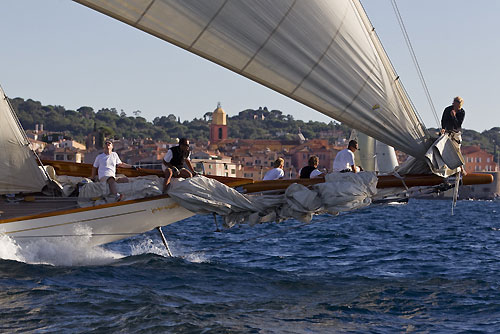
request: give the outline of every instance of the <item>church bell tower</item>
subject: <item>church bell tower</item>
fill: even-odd
[[[227,125],[226,114],[222,108],[220,102],[219,102],[216,109],[214,111],[212,117],[212,122],[210,126],[210,142],[215,143],[227,139]]]

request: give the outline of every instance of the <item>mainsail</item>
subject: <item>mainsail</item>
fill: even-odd
[[[3,91],[0,86],[0,194],[4,194],[24,192],[37,192],[41,190],[46,183],[42,173],[35,160],[34,155],[29,146],[29,142]]]
[[[218,64],[302,103],[374,138],[418,158],[423,158],[428,147],[428,133],[409,100],[362,7],[359,0],[256,0],[252,1],[230,0],[74,0],[80,3],[135,27]]]

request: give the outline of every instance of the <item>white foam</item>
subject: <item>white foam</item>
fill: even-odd
[[[0,258],[2,259],[9,260],[13,260],[21,262],[26,262],[26,261],[22,255],[20,246],[12,239],[8,236],[4,234],[0,234]]]
[[[204,255],[206,254],[201,253],[197,252],[199,253],[191,253],[183,256],[183,260],[184,259],[187,261],[194,263],[208,263],[210,262],[206,256]]]
[[[149,238],[137,242],[131,245],[131,255],[152,254],[161,255],[159,256],[167,257],[169,256],[166,249],[162,243],[157,241],[153,241],[153,240]],[[173,253],[174,249],[170,248]]]
[[[57,266],[76,266],[99,265],[111,263],[125,256],[124,255],[96,246],[90,246],[91,228],[82,226],[75,226],[74,234],[79,236],[72,237],[50,238],[40,238],[36,240],[32,240],[20,244],[5,234],[0,234],[0,258],[14,260],[31,264],[49,264]]]
[[[168,253],[163,243],[159,240],[153,240],[148,238],[131,245],[131,255],[152,254],[159,255],[165,257],[169,257]],[[173,256],[182,258],[190,262],[197,263],[209,262],[205,256],[200,253],[187,253],[183,247],[178,245],[176,242],[169,241],[169,248]]]
[[[0,233],[0,259],[4,259],[13,260],[30,264],[47,264],[57,266],[76,266],[105,265],[129,255],[153,254],[168,257],[167,251],[161,240],[153,240],[149,238],[135,240],[130,243],[130,254],[123,254],[97,246],[91,246],[90,240],[92,233],[91,227],[80,225],[75,225],[73,232],[75,236],[71,236],[54,238],[47,237],[34,240],[17,242],[7,235]],[[198,263],[210,262],[206,256],[199,252],[193,252],[174,242],[170,241],[169,246],[173,256],[182,258],[189,262]]]

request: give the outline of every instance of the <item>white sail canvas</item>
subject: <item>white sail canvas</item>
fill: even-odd
[[[302,103],[374,138],[416,157],[423,158],[428,146],[428,134],[409,101],[359,1],[299,0],[260,0],[256,1],[222,0],[201,1],[197,0],[75,0],[80,3],[133,26],[225,67]]]
[[[4,194],[24,192],[39,192],[46,183],[42,173],[34,158],[34,154],[29,147],[29,143],[9,103],[2,89],[0,87],[0,194]]]

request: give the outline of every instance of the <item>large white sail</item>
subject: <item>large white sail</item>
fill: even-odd
[[[427,132],[408,99],[359,1],[355,0],[209,0],[74,0],[80,3],[158,37],[225,67],[302,103],[374,138],[416,157],[423,158],[426,150]]]
[[[0,86],[0,194],[4,194],[24,192],[37,192],[41,190],[46,183],[40,170],[36,162],[34,154],[29,147],[29,143],[3,91]]]

